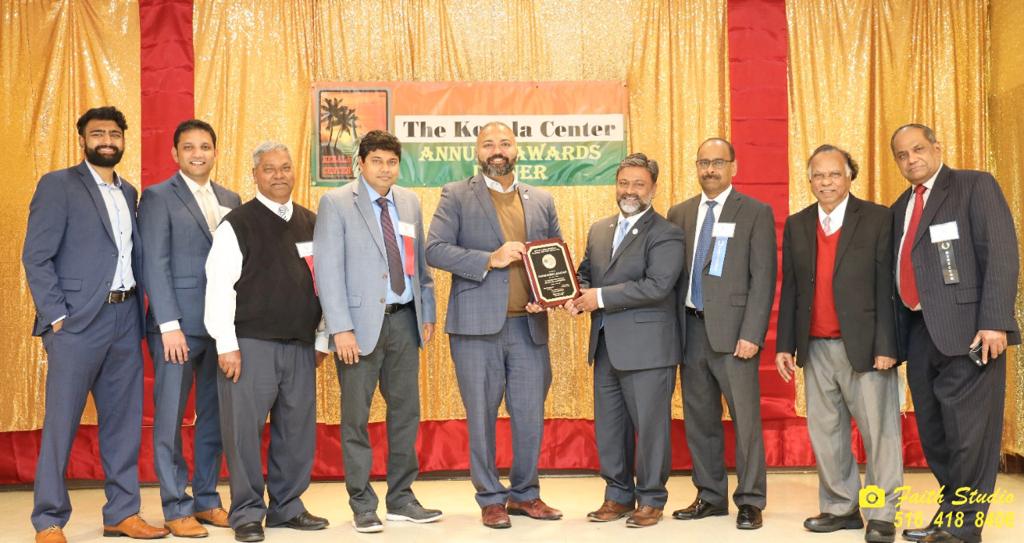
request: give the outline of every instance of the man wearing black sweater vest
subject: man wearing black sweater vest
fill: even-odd
[[[221,373],[218,382],[222,437],[228,465],[231,497],[230,522],[238,541],[263,541],[263,519],[269,527],[281,526],[302,530],[324,529],[328,522],[307,512],[300,497],[309,485],[315,448],[315,372],[325,355],[313,349],[321,312],[312,277],[312,243],[316,214],[290,201],[294,174],[289,150],[282,143],[266,142],[253,152],[253,174],[258,190],[256,198],[228,213],[217,229],[206,265],[207,280],[205,325],[216,342]],[[269,507],[264,503],[261,449],[261,436],[269,413],[271,436],[266,484],[270,498]]]

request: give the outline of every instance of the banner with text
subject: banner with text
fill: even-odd
[[[391,130],[403,144],[399,185],[411,187],[435,187],[476,174],[478,169],[474,142],[481,127],[496,120],[511,126],[520,150],[516,167],[519,180],[541,186],[597,185],[614,183],[616,167],[626,154],[627,90],[622,82],[602,81],[598,82],[557,82],[427,83],[405,82],[371,83],[318,83],[313,86],[311,181],[313,186],[339,186],[359,177],[358,150],[360,136],[374,129]]]

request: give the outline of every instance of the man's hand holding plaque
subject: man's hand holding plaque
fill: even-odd
[[[580,295],[580,289],[572,259],[567,246],[561,239],[553,238],[525,243],[522,257],[527,273],[534,302],[527,306],[527,312],[537,312],[546,309],[562,307],[569,301]]]

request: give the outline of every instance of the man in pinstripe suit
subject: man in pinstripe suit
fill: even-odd
[[[989,505],[960,499],[973,493],[993,493],[999,462],[1005,391],[1005,347],[1020,343],[1020,333],[1014,314],[1019,268],[1018,243],[1010,210],[996,180],[987,172],[952,169],[942,163],[942,149],[931,128],[918,124],[907,124],[894,131],[890,146],[901,173],[913,185],[893,204],[897,288],[899,296],[897,320],[900,351],[908,360],[908,374],[922,447],[930,467],[942,488],[942,501],[930,528],[904,530],[904,539],[926,542],[980,542],[981,528]]]
[[[461,395],[466,410],[470,445],[470,472],[485,527],[509,528],[509,513],[544,520],[560,520],[561,512],[546,505],[539,497],[538,461],[543,430],[543,406],[551,381],[547,315],[541,307],[530,302],[530,293],[522,260],[525,242],[561,237],[553,199],[547,192],[517,181],[514,168],[518,152],[513,131],[503,123],[491,122],[480,129],[476,146],[480,174],[445,186],[431,224],[426,247],[427,264],[452,273],[446,325]],[[511,417],[513,461],[509,475],[511,488],[506,488],[499,480],[495,457],[496,414],[503,397]]]

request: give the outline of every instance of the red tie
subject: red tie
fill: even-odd
[[[922,183],[914,188],[915,195],[914,204],[911,217],[901,249],[900,258],[900,295],[905,305],[911,309],[916,308],[920,302],[911,255],[917,230],[923,213],[924,201],[923,194],[927,189]]]

